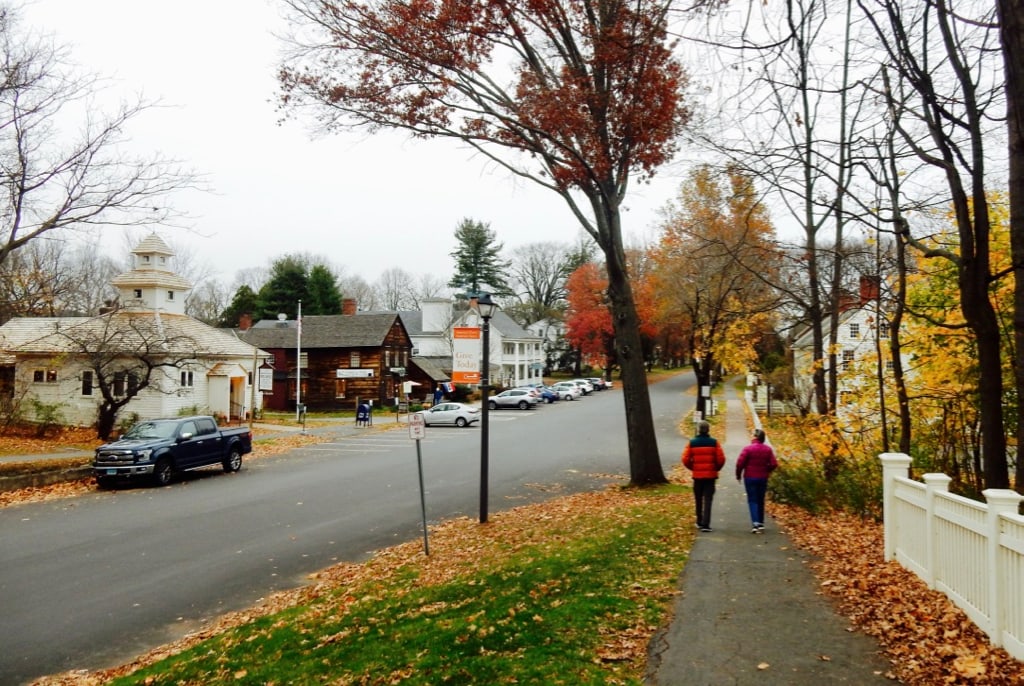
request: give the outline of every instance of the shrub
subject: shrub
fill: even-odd
[[[120,416],[117,422],[118,433],[123,434],[134,425],[140,421],[141,417],[137,412],[129,412]]]
[[[834,510],[841,510],[876,519],[881,519],[882,495],[881,464],[874,460],[825,460],[811,458],[803,460],[781,460],[780,465],[769,481],[769,492],[773,501],[798,506],[812,513]]]
[[[61,409],[63,404],[59,403],[45,403],[37,399],[31,401],[33,408],[33,412],[35,420],[37,437],[45,437],[49,430],[64,424],[64,418]]]

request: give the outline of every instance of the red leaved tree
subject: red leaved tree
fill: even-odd
[[[607,287],[607,276],[602,274],[598,266],[592,263],[587,263],[575,270],[568,278],[566,284],[568,306],[565,314],[566,338],[569,343],[578,350],[584,360],[600,359],[607,366],[608,355],[614,339],[614,329],[606,295]]]
[[[285,0],[291,11],[291,50],[280,73],[285,110],[312,108],[322,128],[404,129],[417,136],[452,138],[471,146],[493,162],[560,195],[604,253],[617,357],[622,369],[631,483],[645,484],[665,481],[655,438],[636,308],[623,248],[620,209],[632,177],[646,178],[674,155],[676,139],[690,116],[682,101],[686,78],[670,47],[665,27],[672,0],[649,0],[588,2],[493,0]]]

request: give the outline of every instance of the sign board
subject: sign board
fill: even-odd
[[[476,327],[453,327],[453,355],[452,382],[458,384],[479,384],[481,380],[480,367],[480,329]]]
[[[355,369],[336,369],[336,378],[342,379],[347,378],[372,378],[374,375],[374,370],[371,368],[357,368]]]
[[[268,392],[273,390],[273,369],[270,367],[261,367],[258,371],[258,391]]]
[[[701,387],[701,395],[706,398],[711,398],[711,385],[705,385]]]
[[[425,438],[425,424],[423,416],[418,413],[409,415],[409,433],[411,439],[419,440]]]
[[[406,374],[406,367],[390,367],[389,372],[396,375],[403,376]]]

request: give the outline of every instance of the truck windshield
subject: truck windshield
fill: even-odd
[[[175,434],[179,423],[175,421],[157,422],[139,422],[121,437],[127,439],[161,439],[172,438]]]

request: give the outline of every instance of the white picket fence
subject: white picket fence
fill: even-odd
[[[988,489],[983,492],[986,504],[947,492],[951,477],[941,474],[924,474],[922,483],[909,478],[910,457],[901,453],[886,453],[879,456],[883,465],[884,531],[885,560],[895,560],[916,574],[931,588],[941,591],[968,615],[975,624],[987,634],[993,645],[1001,646],[1016,659],[1024,661],[1024,518],[1016,513],[1023,497],[1010,489]]]

